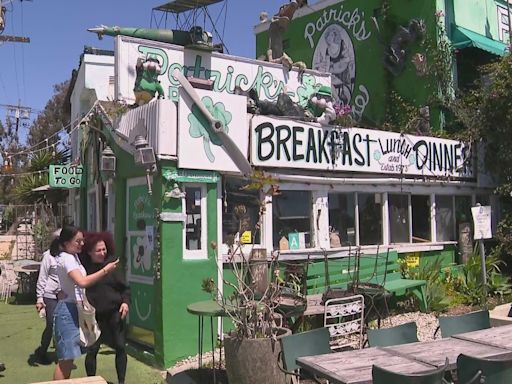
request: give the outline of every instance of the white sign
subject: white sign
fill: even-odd
[[[381,174],[416,175],[430,177],[473,178],[474,174],[469,146],[459,141],[420,136],[406,135],[391,132],[358,128],[327,127],[316,124],[264,116],[255,116],[251,121],[251,161],[255,166],[312,169],[326,171],[344,171],[365,172]]]
[[[185,92],[180,92],[179,110],[178,161],[179,168],[222,171],[239,173],[239,168],[231,159],[224,149],[221,142],[199,110]],[[203,103],[213,116],[222,122],[225,130],[241,151],[246,157],[248,153],[249,137],[246,97],[238,95],[222,94],[198,89],[197,92]]]
[[[491,217],[491,206],[480,206],[476,207],[471,208],[473,218],[474,228],[474,239],[477,240],[484,239],[488,239],[492,238]]]
[[[282,65],[256,60],[216,53],[186,49],[180,46],[123,36],[117,36],[116,41],[116,58],[115,63],[116,81],[116,96],[118,100],[124,100],[130,104],[134,102],[135,98],[133,90],[136,78],[136,67],[137,59],[151,57],[155,58],[160,62],[161,70],[158,79],[164,90],[165,98],[177,101],[178,97],[180,84],[172,74],[175,69],[179,69],[186,76],[213,80],[213,92],[218,92],[234,94],[237,87],[244,91],[254,89],[262,100],[275,100],[285,90],[295,102],[305,106],[311,94],[315,92],[321,85],[331,85],[331,74],[307,70],[301,77],[296,69],[289,71],[284,70]]]

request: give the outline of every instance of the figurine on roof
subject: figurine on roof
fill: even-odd
[[[331,87],[329,86],[321,86],[316,93],[312,94],[310,98],[306,107],[305,116],[307,119],[312,120],[321,124],[322,125],[329,125],[335,120],[336,116],[336,112],[334,108]]]
[[[267,61],[275,63],[281,63],[290,69],[293,66],[297,66],[300,70],[304,70],[306,65],[301,62],[294,63],[289,56],[287,56],[283,49],[283,36],[286,31],[291,20],[295,12],[307,4],[307,0],[290,0],[289,3],[282,5],[279,9],[278,13],[272,17],[268,31],[269,35],[269,46],[267,52]],[[267,20],[259,18],[262,20]]]
[[[158,92],[158,98],[164,98],[164,91],[157,77],[160,75],[161,67],[157,59],[152,57],[147,58],[138,58],[136,66],[136,77],[134,89],[135,99],[135,106],[140,106],[146,104],[154,98]]]

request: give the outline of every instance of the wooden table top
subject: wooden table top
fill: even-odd
[[[447,357],[449,361],[448,369],[455,369],[456,365],[457,357],[462,353],[476,357],[484,358],[504,354],[510,352],[508,350],[501,348],[461,339],[451,337],[425,342],[420,342],[398,345],[390,347],[384,347],[383,349],[389,352],[418,361],[432,365],[436,367],[440,367],[444,366]]]
[[[298,365],[319,376],[328,379],[330,383],[337,384],[367,384],[372,383],[372,366],[377,365],[396,372],[405,373],[418,373],[432,371],[434,367],[430,365],[391,353],[381,348],[376,347],[359,350],[340,352],[329,354],[297,358]]]
[[[453,338],[476,342],[482,344],[495,347],[502,348],[508,350],[512,350],[512,325],[504,325],[506,326],[501,326],[482,330],[465,333],[452,336]]]

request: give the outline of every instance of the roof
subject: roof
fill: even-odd
[[[225,0],[175,0],[156,7],[152,9],[167,12],[180,13],[190,11],[198,8],[203,7],[214,4],[224,1]]]
[[[452,32],[452,43],[454,48],[458,48],[460,49],[464,48],[473,47],[486,51],[498,56],[502,56],[505,54],[507,46],[503,43],[464,28],[459,26],[454,25]]]

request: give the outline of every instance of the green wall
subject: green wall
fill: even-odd
[[[454,11],[454,20],[455,24],[495,40],[499,41],[498,25],[497,6],[498,4],[506,8],[506,4],[505,1],[488,0],[447,0],[448,2],[452,2]]]
[[[410,105],[418,107],[428,104],[429,98],[436,90],[428,76],[418,76],[416,69],[410,59],[418,52],[425,53],[425,47],[419,40],[406,47],[407,53],[404,70],[398,75],[391,74],[384,66],[384,58],[390,42],[402,26],[407,27],[411,19],[421,19],[425,22],[427,35],[435,41],[437,33],[435,0],[367,0],[363,2],[356,0],[346,0],[304,16],[294,18],[284,37],[285,52],[295,61],[304,61],[309,68],[313,67],[316,59],[321,51],[323,34],[330,25],[337,24],[344,29],[354,48],[355,68],[355,79],[350,102],[356,118],[362,113],[361,121],[365,126],[380,127],[386,120],[386,111],[394,108],[400,113],[401,106],[394,103],[390,96],[391,91],[395,91]],[[267,31],[256,35],[256,56],[264,55],[268,46]],[[436,126],[440,124],[431,108],[431,125]],[[372,16],[377,20],[379,28],[375,25]]]
[[[163,366],[167,367],[179,360],[197,354],[198,318],[188,313],[186,309],[188,304],[198,301],[211,299],[210,295],[202,291],[201,286],[202,280],[210,277],[217,281],[217,266],[214,252],[210,246],[211,241],[217,241],[217,184],[207,184],[207,234],[208,260],[183,260],[183,222],[161,222],[160,226],[161,240],[161,278],[156,299],[161,298],[160,316],[162,320],[161,329],[157,329],[155,335],[157,360]],[[166,188],[170,188],[170,184],[163,180],[162,185],[161,202],[162,212],[182,213],[181,199],[170,199],[164,202],[163,195]],[[209,318],[205,318],[204,331],[204,351],[211,350],[211,338]],[[162,163],[162,166],[174,167],[172,163]],[[218,329],[214,321],[214,333]]]

